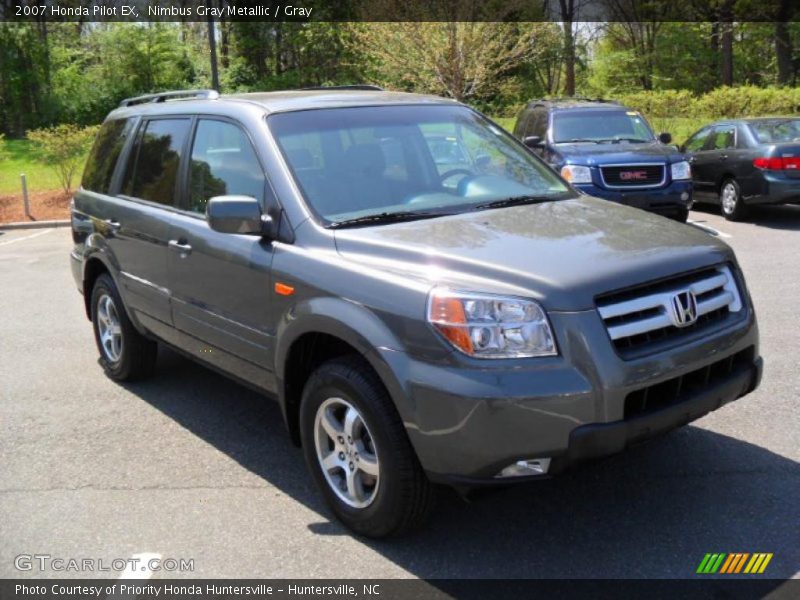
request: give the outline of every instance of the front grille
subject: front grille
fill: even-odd
[[[662,347],[664,343],[675,342],[699,332],[708,330],[722,323],[728,315],[742,310],[741,298],[730,267],[727,264],[684,274],[598,297],[597,308],[615,348],[624,359],[650,350]],[[695,298],[696,313],[694,321],[682,322],[675,303],[676,296],[688,292]]]
[[[600,168],[601,174],[604,182],[607,187],[625,188],[646,187],[654,187],[662,185],[665,180],[665,165],[661,164],[633,164],[629,165],[623,165],[605,166]]]
[[[626,396],[624,408],[624,416],[626,420],[631,418],[645,415],[664,408],[678,404],[690,398],[694,395],[727,378],[728,376],[752,365],[754,358],[754,348],[751,347],[704,367],[675,378],[631,392]]]

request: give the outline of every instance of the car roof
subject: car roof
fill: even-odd
[[[115,118],[142,115],[209,113],[226,114],[240,110],[254,107],[268,113],[272,113],[318,109],[394,105],[462,105],[458,102],[438,96],[377,90],[335,89],[323,89],[227,94],[209,98],[191,98],[169,99],[165,101],[146,101],[117,108],[108,116]]]
[[[598,99],[567,98],[562,99],[546,100],[537,100],[529,103],[528,108],[540,106],[556,111],[580,109],[619,110],[627,109],[622,105],[613,101],[609,101]]]

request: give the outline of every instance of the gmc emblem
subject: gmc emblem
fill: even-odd
[[[642,180],[646,180],[648,176],[646,171],[642,170],[636,171],[621,171],[619,175],[620,179],[624,181]]]

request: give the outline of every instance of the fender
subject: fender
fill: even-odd
[[[84,243],[84,248],[82,254],[82,280],[85,284],[87,277],[87,270],[91,261],[98,261],[102,263],[113,280],[122,299],[128,317],[138,332],[146,336],[148,333],[138,320],[135,313],[127,308],[127,289],[121,282],[119,263],[107,244],[104,237],[98,231],[88,235]],[[84,290],[84,300],[87,318],[91,319],[91,294],[89,290]]]
[[[289,419],[285,389],[285,369],[291,346],[305,333],[321,333],[336,337],[357,349],[374,369],[386,387],[403,421],[414,420],[408,412],[410,407],[399,399],[404,397],[403,388],[385,357],[388,353],[392,356],[405,356],[404,346],[388,327],[369,309],[353,302],[334,297],[319,297],[303,301],[293,306],[281,317],[276,334],[275,371],[278,389],[278,399],[286,425],[292,432],[292,426]]]

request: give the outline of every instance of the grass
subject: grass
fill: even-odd
[[[28,190],[32,192],[54,190],[61,190],[61,184],[54,168],[36,160],[33,145],[30,141],[24,139],[4,140],[5,159],[0,159],[0,194],[21,194],[20,173],[26,174]],[[82,168],[75,175],[73,179],[73,187],[77,187],[80,180]]]

